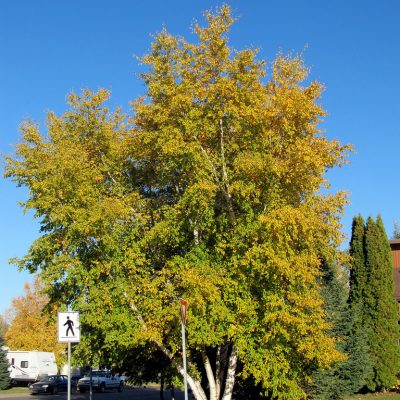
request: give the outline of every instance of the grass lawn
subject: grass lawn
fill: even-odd
[[[385,394],[377,394],[359,395],[349,396],[344,400],[400,400],[400,394],[396,393],[389,393]],[[15,387],[5,390],[0,390],[0,395],[15,394],[28,394],[29,391],[27,387]],[[159,384],[149,384],[144,386],[154,388],[159,388]]]
[[[387,393],[385,394],[375,394],[361,395],[357,395],[346,397],[346,400],[400,400],[400,394],[396,393]]]
[[[0,390],[0,395],[5,394],[27,394],[29,391],[27,387],[12,387],[12,388],[4,390]]]

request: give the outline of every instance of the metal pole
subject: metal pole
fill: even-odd
[[[71,343],[72,342],[68,341],[68,378],[67,395],[67,399],[70,400],[71,398],[71,361]]]
[[[186,355],[186,346],[185,329],[185,325],[183,319],[181,323],[182,331],[182,341],[183,357],[184,377],[184,399],[187,400],[188,400],[188,396],[187,379],[187,374]]]
[[[90,371],[90,397],[89,395],[90,400],[92,400],[92,362],[91,360]]]

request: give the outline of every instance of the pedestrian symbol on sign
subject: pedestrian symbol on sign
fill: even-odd
[[[71,331],[73,337],[74,336],[75,336],[73,328],[74,322],[68,317],[70,316],[67,316],[67,320],[64,324],[64,326],[68,325],[68,327],[66,331],[66,335],[68,338],[68,332]]]

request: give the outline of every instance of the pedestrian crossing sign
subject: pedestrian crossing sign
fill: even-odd
[[[79,312],[58,312],[58,342],[66,343],[71,342],[80,342],[80,333]]]

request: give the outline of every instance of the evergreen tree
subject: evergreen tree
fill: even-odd
[[[363,216],[359,215],[353,218],[352,227],[352,234],[350,244],[351,267],[350,272],[350,289],[349,300],[351,305],[354,306],[357,304],[362,303],[365,294],[365,290],[367,283],[367,273],[365,263],[364,241],[365,237],[365,225]]]
[[[368,389],[373,390],[388,388],[393,385],[396,379],[396,375],[400,369],[400,349],[397,343],[399,337],[397,305],[394,298],[394,284],[392,274],[392,260],[390,247],[381,217],[378,216],[376,223],[370,216],[367,221],[365,235],[365,249],[366,265],[368,272],[368,283],[365,298],[365,325],[370,328],[370,338],[369,343],[374,372],[372,378],[368,382]]]
[[[365,323],[365,314],[366,310],[365,305],[366,296],[368,296],[368,273],[366,265],[365,246],[365,224],[363,216],[359,215],[353,218],[352,227],[352,233],[349,252],[351,257],[349,303],[352,323],[352,327],[349,338],[346,344],[346,351],[349,356],[349,361],[344,367],[343,373],[351,379],[353,393],[360,391],[372,379],[373,371],[369,348],[370,331],[371,327]]]
[[[348,360],[342,365],[341,372],[342,380],[349,383],[348,384],[349,393],[356,393],[365,390],[368,381],[373,373],[373,368],[370,355],[369,342],[369,330],[363,325],[362,320],[363,311],[362,306],[363,302],[356,305],[350,306],[348,315],[350,319],[351,330],[344,346],[344,353],[348,355]]]
[[[345,343],[350,331],[349,308],[347,302],[348,294],[344,284],[338,277],[337,267],[329,263],[323,263],[322,287],[321,291],[324,301],[324,307],[327,319],[331,326],[330,335],[338,340],[338,349],[344,354]],[[351,393],[349,382],[341,380],[341,370],[347,361],[343,361],[335,364],[331,369],[318,369],[313,376],[313,398],[322,400],[329,399],[333,400],[342,399],[343,396]]]
[[[393,239],[400,239],[400,229],[399,225],[396,220],[394,223]]]
[[[7,389],[10,385],[10,381],[9,370],[8,372],[9,365],[8,361],[6,357],[6,350],[5,350],[1,347],[3,343],[2,339],[0,339],[0,390],[2,390]]]
[[[361,327],[359,307],[350,308],[348,301],[348,296],[347,281],[340,279],[338,267],[332,264],[326,263],[323,266],[322,293],[324,300],[324,306],[327,318],[332,327],[330,332],[331,336],[338,340],[338,349],[347,356],[346,360],[337,363],[330,369],[326,370],[320,369],[315,372],[313,378],[314,385],[313,390],[313,398],[321,400],[337,400],[358,391],[365,385],[366,377],[372,370],[369,358],[369,354],[365,332]]]

